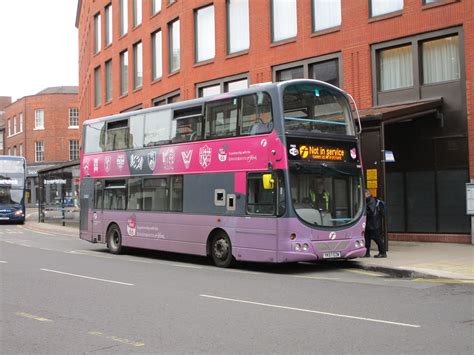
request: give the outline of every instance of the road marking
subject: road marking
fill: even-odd
[[[367,271],[358,270],[350,269],[344,269],[344,271],[354,273],[368,276],[379,277],[384,277],[388,275],[379,272]]]
[[[130,286],[134,286],[134,284],[116,281],[98,278],[87,276],[69,273],[59,271],[55,270],[45,269],[40,269],[40,270],[48,272],[56,273],[70,276],[88,279],[99,281],[112,283]]]
[[[33,319],[38,321],[47,322],[52,322],[52,320],[42,317],[30,314],[23,312],[17,312],[16,315],[26,318]]]
[[[293,277],[298,278],[308,279],[323,280],[327,280],[331,281],[335,280],[339,280],[339,278],[324,277],[308,276],[293,275]]]
[[[474,280],[453,279],[431,279],[417,278],[412,281],[419,282],[436,283],[440,283],[459,284],[474,284]]]
[[[0,263],[8,264],[7,263],[9,262],[5,261],[0,261]]]
[[[332,313],[299,308],[283,306],[271,304],[241,300],[201,294],[200,297],[203,297],[220,300],[240,303],[249,304],[267,307],[288,310],[310,313],[331,316],[336,317],[353,319],[366,321],[386,324],[402,326],[407,327],[418,328],[422,327],[419,325],[388,321],[376,319],[361,317]]]
[[[28,231],[36,233],[50,236],[54,236],[65,237],[65,236],[70,237],[78,237],[79,235],[80,234],[74,235],[67,234],[62,234],[50,232],[41,232],[37,230],[22,226],[16,226],[19,228]],[[64,239],[68,239],[70,238],[66,238]]]
[[[188,265],[176,264],[172,263],[174,264],[166,264],[169,265],[177,267],[186,268],[198,269],[202,269],[202,267],[200,266],[194,266]]]
[[[101,332],[95,331],[90,331],[92,332],[88,332],[88,334],[99,337],[112,340],[123,344],[131,345],[136,347],[140,347],[145,345],[145,343],[140,341],[134,341],[116,336],[111,335],[107,335]]]

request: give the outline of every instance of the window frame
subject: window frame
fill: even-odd
[[[104,41],[104,46],[107,47],[111,45],[113,41],[113,11],[112,2],[109,3],[109,4],[105,6],[105,11],[104,9],[105,14],[104,18],[105,24],[104,28],[105,32]]]
[[[316,0],[311,0],[311,23],[312,33],[315,34],[321,34],[323,33],[336,31],[340,29],[342,25],[342,0],[339,0],[340,8],[340,23],[337,25],[320,29],[316,29]]]
[[[275,35],[274,30],[275,26],[274,15],[274,2],[278,0],[270,0],[270,26],[271,44],[282,44],[288,42],[294,41],[298,36],[298,2],[299,1],[295,0],[296,14],[296,33],[294,36],[288,37],[281,39],[275,40]]]
[[[325,62],[336,59],[338,63],[338,70],[339,86],[337,86],[341,88],[344,86],[344,82],[342,62],[342,52],[336,52],[329,54],[320,56],[298,61],[288,63],[279,65],[272,66],[272,78],[273,82],[277,82],[277,75],[279,71],[295,68],[299,66],[303,66],[303,78],[310,78],[310,66],[316,64]]]
[[[155,31],[151,33],[151,51],[152,71],[151,70],[152,79],[151,77],[152,82],[160,80],[163,78],[163,32],[160,26]],[[157,60],[158,56],[156,42],[156,37],[159,33],[160,39],[160,50],[159,54],[160,74],[158,77],[157,73]]]
[[[94,55],[99,53],[101,51],[102,47],[102,33],[101,15],[100,11],[95,14],[93,19],[94,37]]]
[[[201,7],[193,10],[194,24],[194,60],[195,64],[198,64],[210,62],[214,60],[216,55],[216,36],[215,13],[215,7],[213,3]],[[213,39],[213,52],[211,57],[204,57],[203,59],[199,59],[199,39],[200,35],[199,34],[200,24],[198,20],[199,12],[205,10],[211,8],[212,10],[213,34],[214,34]]]
[[[75,107],[70,107],[68,110],[69,125],[68,128],[79,128],[79,108]],[[76,124],[70,124],[72,123],[78,123]],[[77,112],[77,116],[76,114]]]
[[[374,1],[381,1],[379,0],[369,0],[368,9],[369,15],[369,19],[382,19],[388,17],[396,16],[403,13],[403,12],[405,8],[405,0],[402,0],[402,7],[401,9],[388,12],[376,15],[373,15],[373,5]]]
[[[45,157],[45,152],[44,141],[35,141],[35,162],[40,162],[44,161]],[[42,149],[38,149],[39,146]]]
[[[179,72],[181,68],[181,31],[180,27],[181,25],[180,18],[178,17],[168,22],[168,74],[171,75]],[[178,35],[179,39],[178,40],[179,49],[178,64],[176,68],[173,68],[173,49],[174,51],[173,40],[174,32],[173,28],[177,22]]]
[[[44,118],[45,110],[40,108],[39,109],[35,109],[35,126],[34,130],[41,130],[45,129],[45,116]],[[38,115],[40,112],[42,113],[40,119],[41,125],[38,125]],[[9,131],[10,133],[10,128]]]
[[[245,35],[247,36],[246,41],[247,39],[247,47],[236,51],[231,51],[231,34],[230,19],[232,18],[230,10],[230,4],[232,0],[226,0],[226,48],[228,56],[232,56],[245,53],[249,51],[250,47],[250,7],[249,0],[247,0],[247,20],[248,24]]]
[[[143,59],[143,45],[142,41],[140,41],[133,44],[133,89],[135,90],[139,89],[143,87],[143,74],[144,70]],[[139,75],[141,70],[141,76]]]

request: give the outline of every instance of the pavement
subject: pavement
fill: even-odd
[[[389,241],[389,250],[387,258],[360,258],[354,261],[356,267],[367,270],[386,273],[393,277],[408,278],[421,278],[437,280],[465,280],[470,284],[474,279],[474,245],[466,244],[444,243],[413,242]],[[75,237],[79,236],[78,224],[74,221],[66,222],[66,226],[62,226],[60,221],[45,223],[38,223],[37,209],[27,209],[27,219],[24,228],[42,232]],[[371,251],[374,256],[377,250],[376,246]]]

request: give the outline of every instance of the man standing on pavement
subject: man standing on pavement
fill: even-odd
[[[370,257],[371,240],[374,240],[377,244],[379,253],[373,257],[377,258],[386,258],[387,256],[383,240],[381,234],[382,222],[382,218],[381,214],[377,209],[377,203],[375,199],[372,195],[369,190],[365,190],[366,204],[366,211],[367,217],[365,233],[365,242],[367,250],[365,257]]]

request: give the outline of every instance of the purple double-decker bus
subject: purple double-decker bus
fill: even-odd
[[[111,253],[119,254],[125,246],[209,256],[217,266],[228,267],[235,260],[279,263],[331,259],[349,259],[363,256],[366,250],[364,244],[365,212],[359,138],[355,128],[349,96],[334,86],[316,80],[293,80],[279,83],[260,84],[243,90],[90,120],[84,123],[83,149],[81,157],[81,201],[80,238],[95,243],[106,243]]]

